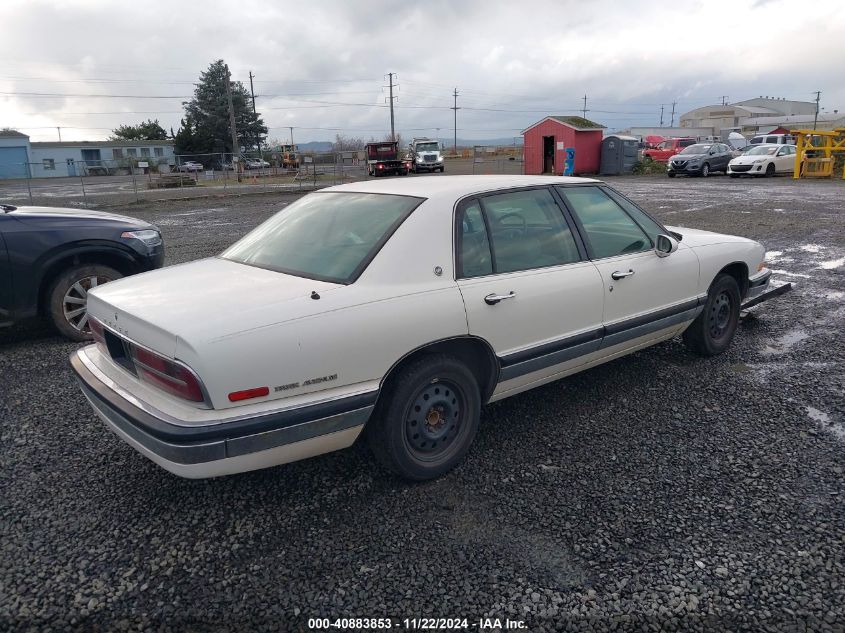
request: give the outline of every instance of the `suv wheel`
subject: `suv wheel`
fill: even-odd
[[[450,356],[433,355],[420,358],[403,369],[390,381],[385,396],[367,427],[367,438],[374,455],[386,468],[407,479],[418,481],[439,477],[455,467],[467,453],[478,429],[480,414],[480,393],[475,377],[465,365]]]
[[[116,270],[106,266],[97,264],[87,264],[74,267],[58,277],[53,284],[48,295],[49,316],[54,326],[63,336],[76,341],[85,341],[91,338],[90,328],[88,324],[87,301],[89,290],[102,284],[121,278],[122,274]]]

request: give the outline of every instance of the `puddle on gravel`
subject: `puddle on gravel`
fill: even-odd
[[[827,270],[830,270],[842,267],[845,263],[845,257],[837,259],[826,261],[820,263],[820,268]]]
[[[764,347],[762,351],[763,354],[779,354],[788,352],[794,346],[811,336],[805,330],[797,329],[788,332],[774,340],[771,345]]]
[[[822,250],[826,248],[825,246],[816,244],[806,244],[800,246],[800,249],[806,252],[813,253],[818,253]]]
[[[810,275],[799,273],[794,273],[786,270],[780,269],[772,269],[772,273],[795,277],[810,279],[811,277]]]
[[[839,439],[845,441],[845,427],[840,423],[833,422],[830,417],[830,415],[825,412],[810,406],[806,406],[807,415],[819,425],[824,430],[832,434]]]
[[[829,291],[824,294],[824,298],[831,300],[840,300],[845,299],[845,292],[839,291]]]

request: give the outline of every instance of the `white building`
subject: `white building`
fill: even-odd
[[[741,131],[748,120],[753,119],[757,121],[771,118],[773,128],[778,126],[777,120],[782,120],[786,117],[810,115],[811,121],[816,109],[816,102],[793,101],[782,98],[762,96],[756,98],[730,104],[713,105],[701,107],[681,115],[680,120],[681,127],[688,128],[710,128],[712,136],[720,136],[723,130],[730,131]]]
[[[147,162],[151,165],[175,164],[173,141],[98,141],[30,142],[28,136],[14,131],[0,131],[0,178],[53,177],[66,177],[128,173],[130,162]]]

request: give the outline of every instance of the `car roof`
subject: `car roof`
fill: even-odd
[[[404,177],[385,179],[375,179],[345,184],[326,188],[321,191],[393,194],[427,198],[444,197],[455,199],[473,194],[518,187],[540,186],[556,184],[565,185],[599,183],[598,179],[575,177],[550,176],[493,175],[457,175],[453,176],[436,176]]]

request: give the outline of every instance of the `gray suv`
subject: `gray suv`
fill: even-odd
[[[667,173],[670,178],[679,174],[707,176],[716,171],[726,173],[730,161],[733,157],[732,150],[727,144],[719,143],[696,143],[685,148],[679,153],[669,159],[667,167]]]

